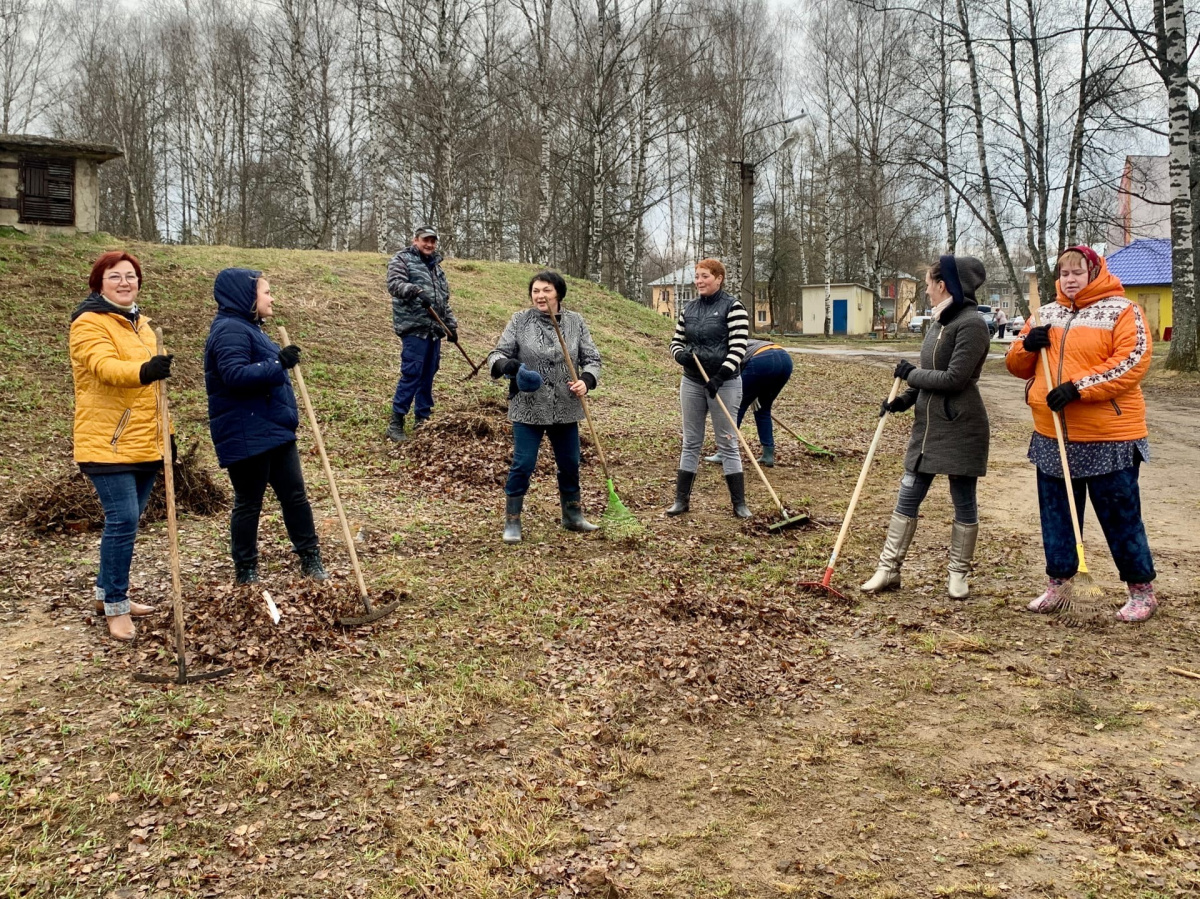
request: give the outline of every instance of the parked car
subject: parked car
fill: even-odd
[[[1015,336],[1019,334],[1024,326],[1025,322],[1024,318],[1017,314],[1009,319],[1007,326],[1007,334],[1010,335]]]
[[[933,318],[929,315],[915,315],[910,320],[908,324],[908,330],[913,333],[922,333],[927,325]]]
[[[989,335],[993,337],[995,336],[997,329],[995,321],[995,313],[990,305],[983,305],[977,305],[977,312],[984,320],[988,328]]]

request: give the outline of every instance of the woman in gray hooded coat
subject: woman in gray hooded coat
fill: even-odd
[[[934,305],[933,320],[922,344],[919,369],[904,359],[897,364],[894,375],[907,381],[908,388],[890,403],[883,402],[881,414],[902,412],[915,406],[915,420],[905,460],[905,471],[876,574],[860,587],[865,592],[877,592],[901,586],[900,568],[916,530],[919,508],[936,474],[947,474],[954,511],[949,552],[948,594],[955,599],[964,599],[970,594],[967,581],[978,533],[976,480],[986,474],[989,445],[989,420],[977,383],[991,343],[987,325],[977,311],[975,292],[987,278],[983,264],[975,257],[943,255],[926,276],[927,295]]]

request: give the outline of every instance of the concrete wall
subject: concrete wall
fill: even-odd
[[[30,231],[36,228],[51,234],[91,233],[97,231],[99,226],[99,195],[98,174],[99,164],[93,160],[75,159],[74,203],[75,227],[33,225],[19,223],[19,211],[14,209],[0,209],[0,226],[10,226],[23,231]],[[20,172],[15,168],[0,168],[0,197],[14,198],[18,196]],[[18,154],[0,152],[0,162],[19,163]]]

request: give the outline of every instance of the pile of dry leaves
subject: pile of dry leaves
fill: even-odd
[[[234,586],[227,583],[212,583],[191,588],[185,611],[188,648],[206,660],[220,660],[237,668],[284,667],[313,652],[351,648],[374,627],[388,627],[389,618],[349,632],[337,624],[338,618],[362,616],[365,609],[353,586],[345,582],[320,585],[298,580],[270,593],[281,617],[277,625],[273,620],[261,585]],[[174,658],[175,644],[172,615],[167,611],[139,622],[140,662],[143,666]],[[387,591],[372,599],[377,606],[393,602],[398,596]]]
[[[6,510],[9,518],[40,533],[60,533],[64,531],[84,531],[102,528],[105,514],[94,489],[85,476],[76,469],[56,477],[37,477],[24,487]],[[226,490],[214,480],[207,468],[203,467],[197,457],[198,444],[194,444],[178,458],[174,470],[174,483],[176,507],[179,512],[207,516],[227,508],[229,500]],[[160,521],[166,518],[165,490],[161,476],[156,482],[143,521]]]

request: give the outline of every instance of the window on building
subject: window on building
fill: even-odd
[[[69,226],[74,224],[74,159],[23,158],[20,162],[20,176],[21,192],[19,222],[25,224],[35,224]]]
[[[761,324],[765,324],[767,321],[767,314],[766,310],[758,310],[756,319],[757,323]]]

